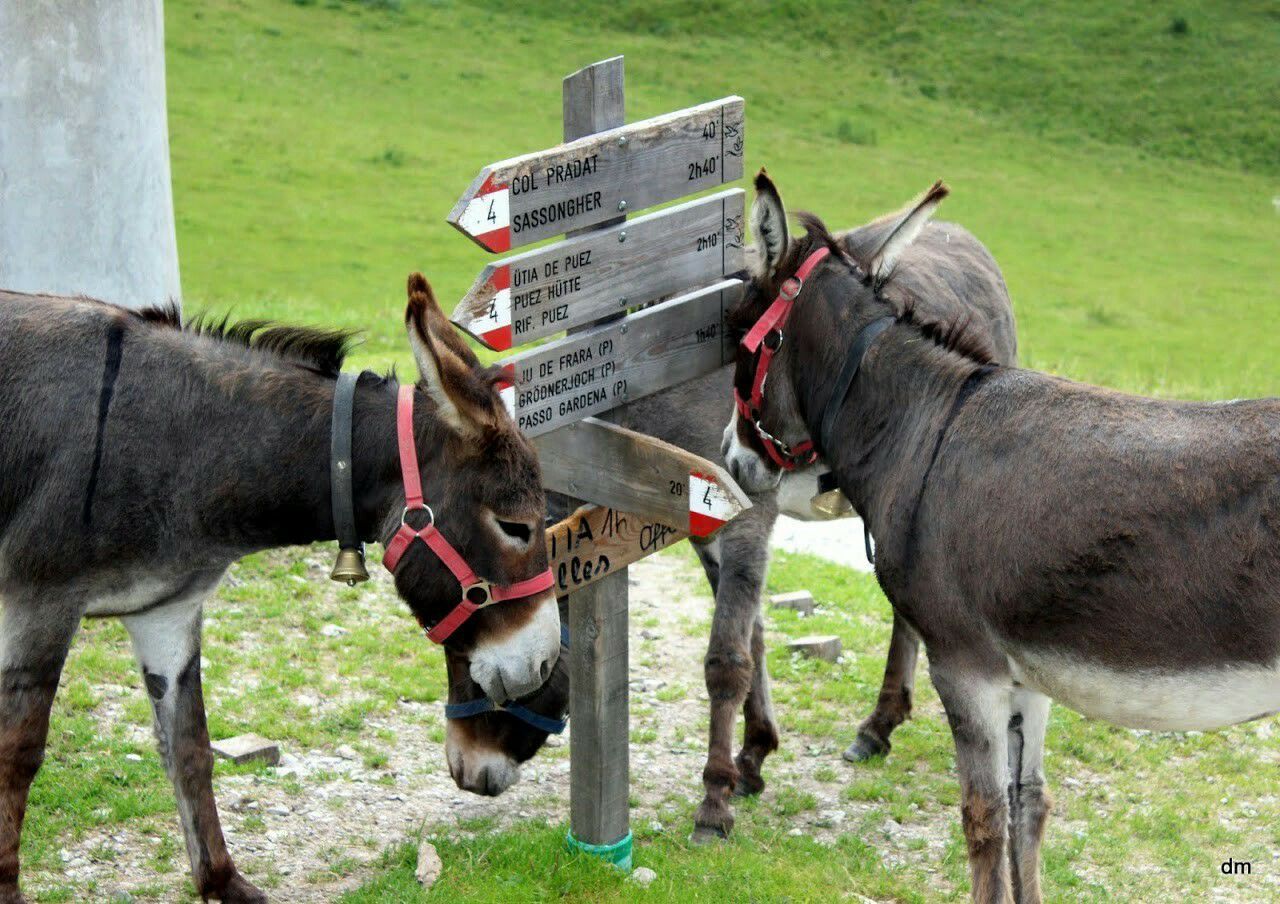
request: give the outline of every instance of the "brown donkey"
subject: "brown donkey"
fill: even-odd
[[[788,494],[805,507],[817,488],[811,471],[791,473],[778,492],[771,486],[751,494],[754,507],[724,528],[712,541],[694,543],[715,596],[715,614],[704,668],[711,705],[711,733],[704,777],[705,796],[695,815],[695,840],[723,838],[731,831],[734,819],[730,797],[757,794],[766,786],[761,766],[780,741],[770,697],[760,603],[769,559],[768,536]],[[451,664],[446,753],[451,772],[461,788],[486,794],[499,794],[518,779],[518,764],[532,756],[568,711],[567,660],[560,659],[554,681],[520,704],[527,715],[497,712],[485,706],[482,691],[467,678],[463,659]],[[985,247],[968,230],[954,224],[937,224],[906,250],[899,287],[925,299],[937,318],[971,316],[972,328],[986,334],[1001,364],[1015,362],[1016,340],[1011,303],[998,266]],[[732,366],[702,378],[628,405],[626,426],[653,434],[709,458],[719,459],[727,449],[722,423],[724,400],[732,389]],[[859,760],[888,752],[890,734],[911,712],[918,639],[896,615],[883,682],[873,713],[861,724],[845,758]],[[881,245],[895,221],[886,217],[838,236],[841,246],[853,256],[868,255]],[[737,711],[746,717],[742,748],[734,755]],[[812,490],[796,494],[793,488],[807,478]]]
[[[806,217],[807,235],[790,241],[777,191],[762,174],[753,216],[776,227],[765,265],[735,316],[745,328],[761,321],[784,286],[795,295],[757,421],[766,432],[789,441],[811,436],[876,539],[876,574],[896,612],[924,638],[933,678],[953,732],[975,901],[1039,902],[1039,850],[1049,807],[1041,764],[1050,696],[1083,713],[1122,725],[1163,730],[1205,730],[1261,717],[1280,710],[1280,400],[1195,404],[1147,399],[990,363],[993,351],[961,318],[933,319],[923,301],[894,290],[906,275],[904,253],[946,192],[940,183],[900,219],[881,247],[863,258],[846,258],[816,218]],[[730,467],[747,484],[770,475],[756,427],[739,420]],[[760,358],[745,342],[738,354],[736,388],[749,392]]]
[[[201,607],[231,563],[250,551],[335,538],[330,477],[331,420],[348,334],[245,323],[182,328],[172,310],[134,313],[93,300],[0,294],[0,604],[0,904],[18,903],[19,842],[29,787],[43,759],[51,704],[70,643],[82,617],[119,617],[129,631],[153,710],[159,749],[174,788],[196,888],[204,899],[254,903],[266,897],[238,873],[224,844],[211,786],[212,762],[201,691]],[[529,579],[547,571],[542,532],[546,506],[535,454],[506,413],[493,387],[497,371],[482,368],[441,312],[424,278],[411,276],[405,324],[422,379],[415,387],[398,387],[395,380],[365,373],[354,382],[352,472],[355,529],[362,540],[391,542],[407,520],[415,537],[394,561],[397,589],[422,625],[439,637],[447,618],[502,595],[505,585],[550,586]],[[487,694],[502,701],[542,686],[559,655],[559,616],[551,589],[529,590],[480,608],[444,641]],[[456,575],[467,575],[468,604]],[[425,493],[412,492],[419,472]]]

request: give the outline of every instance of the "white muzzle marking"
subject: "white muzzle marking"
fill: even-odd
[[[528,695],[542,686],[550,675],[559,655],[561,638],[559,611],[554,591],[548,590],[531,601],[535,612],[525,625],[501,640],[477,645],[471,655],[470,672],[473,679],[493,701],[500,704]]]

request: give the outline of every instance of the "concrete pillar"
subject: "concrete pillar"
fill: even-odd
[[[87,295],[135,308],[181,300],[170,176],[166,105],[162,0],[0,0],[0,287],[20,291]]]

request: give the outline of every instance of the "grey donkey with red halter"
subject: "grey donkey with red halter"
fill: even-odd
[[[247,322],[182,324],[173,309],[133,312],[95,301],[0,292],[0,408],[7,420],[0,447],[0,904],[19,903],[18,853],[29,788],[43,758],[53,698],[72,637],[83,617],[118,617],[129,631],[151,705],[160,753],[172,781],[196,889],[204,899],[254,903],[267,899],[235,867],[222,834],[211,784],[212,761],[200,682],[202,608],[231,562],[254,550],[328,540],[337,536],[331,479],[334,398],[349,334]],[[423,627],[432,630],[490,697],[504,702],[541,687],[560,654],[557,602],[545,583],[544,499],[535,452],[517,430],[493,387],[501,373],[481,366],[442,314],[423,276],[410,277],[406,327],[422,379],[411,388],[366,372],[351,384],[351,446],[346,460],[356,543],[403,536],[406,485],[432,500],[435,518],[457,561],[442,561],[423,526],[395,565],[395,586]],[[464,589],[481,583],[526,593],[495,606],[480,606],[445,633]]]
[[[1043,768],[1051,697],[1091,718],[1148,730],[1211,730],[1280,712],[1280,398],[1193,403],[1144,398],[996,363],[987,337],[957,318],[934,319],[923,303],[895,288],[906,272],[904,252],[923,232],[945,190],[937,185],[904,214],[885,247],[866,262],[840,260],[836,241],[815,217],[802,217],[807,232],[773,254],[731,319],[746,328],[762,314],[779,285],[822,245],[834,252],[811,273],[790,320],[787,341],[776,356],[760,422],[774,436],[813,436],[840,487],[867,522],[877,542],[876,576],[898,615],[921,636],[955,744],[962,818],[975,902],[1035,904],[1041,901],[1040,852],[1050,807]],[[749,485],[772,470],[757,433],[739,422],[732,471]],[[857,351],[857,338],[888,316],[892,322],[866,347],[851,385],[842,388],[829,378]],[[745,392],[753,377],[756,356],[739,349],[734,385]],[[777,204],[775,195],[760,194],[756,204]]]

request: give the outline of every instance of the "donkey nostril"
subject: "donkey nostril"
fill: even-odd
[[[552,667],[550,661],[546,660],[542,664],[539,671],[542,682],[545,683],[551,673]]]

